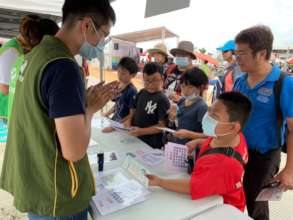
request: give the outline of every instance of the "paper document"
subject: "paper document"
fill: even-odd
[[[146,172],[142,167],[135,163],[134,159],[129,157],[123,165],[123,168],[118,168],[103,172],[99,173],[96,178],[96,188],[97,194],[92,198],[91,205],[94,213],[99,213],[102,215],[106,215],[119,210],[141,202],[145,201],[150,193],[147,188],[140,180],[143,177],[139,176]],[[134,173],[137,176],[133,176]]]
[[[138,150],[136,153],[136,155],[140,163],[150,166],[157,166],[163,162],[165,157],[164,152],[164,151],[156,149],[154,150],[148,150],[146,151],[142,150]]]
[[[259,194],[256,199],[256,201],[280,201],[282,197],[283,192],[281,188],[279,187],[279,183],[275,182],[274,182],[263,188]]]
[[[149,172],[147,170],[145,167],[144,167],[139,163],[132,157],[131,156],[127,156],[125,160],[122,165],[123,168],[127,170],[130,174],[142,184],[146,187],[148,187],[148,178],[144,175]]]
[[[168,169],[179,171],[186,171],[187,169],[187,162],[186,162],[188,153],[187,146],[174,143],[172,143],[170,142],[165,145],[165,167]]]
[[[112,128],[113,127],[116,131],[123,132],[128,132],[132,130],[132,128],[126,128],[122,123],[109,119],[108,120]]]
[[[161,127],[154,127],[156,128],[163,131],[171,133],[175,133],[176,131],[177,130],[169,129],[171,128]]]

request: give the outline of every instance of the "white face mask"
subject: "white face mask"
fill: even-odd
[[[183,95],[184,98],[189,101],[193,101],[199,96],[195,94],[191,94],[193,95],[185,96]]]
[[[202,121],[202,125],[203,133],[207,136],[213,137],[224,136],[231,134],[231,132],[230,132],[223,134],[216,134],[216,128],[219,123],[223,123],[224,122],[219,122],[215,119],[209,116],[208,113],[206,113],[203,118]],[[230,122],[226,123],[224,124],[230,124],[228,123]]]

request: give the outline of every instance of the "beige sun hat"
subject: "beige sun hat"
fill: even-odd
[[[180,43],[179,41],[178,47],[173,49],[171,49],[170,53],[174,56],[176,56],[176,53],[187,53],[191,55],[193,59],[196,59],[196,57],[194,53],[194,46],[192,42],[188,41],[181,41]]]
[[[159,43],[155,45],[154,48],[149,49],[148,52],[150,55],[151,55],[156,52],[159,53],[161,53],[167,57],[168,57],[168,54],[166,45],[162,43]]]

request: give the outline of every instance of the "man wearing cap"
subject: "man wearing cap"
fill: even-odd
[[[173,101],[177,102],[181,93],[180,84],[180,79],[181,75],[185,73],[185,72],[193,67],[192,61],[196,59],[196,57],[194,53],[194,47],[192,42],[188,41],[180,41],[177,48],[173,48],[170,52],[175,58],[175,65],[170,65],[168,69],[166,71],[166,78],[164,82],[164,89],[176,92],[177,96],[175,97]]]
[[[225,67],[225,72],[223,82],[223,92],[227,92],[232,91],[233,86],[237,78],[241,75],[241,71],[238,64],[236,62],[235,55],[234,57],[235,47],[235,43],[233,40],[229,40],[221,47],[220,47],[216,49],[222,52],[223,59],[228,63],[227,67]]]

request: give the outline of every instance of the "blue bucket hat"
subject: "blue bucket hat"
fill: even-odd
[[[231,51],[229,50],[235,51],[236,46],[234,40],[230,40],[228,41],[221,47],[220,47],[216,49],[222,52],[227,51]]]

